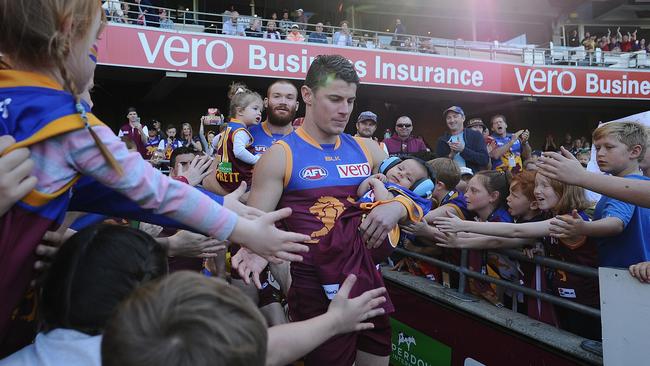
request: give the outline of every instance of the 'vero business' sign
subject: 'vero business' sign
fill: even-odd
[[[532,67],[510,63],[463,59],[433,55],[332,46],[304,43],[264,40],[257,38],[241,38],[199,33],[185,33],[132,26],[110,24],[99,42],[99,64],[143,68],[238,75],[303,79],[313,58],[320,54],[340,54],[348,58],[354,65],[363,83],[384,85],[537,96],[564,96],[569,97],[650,99],[650,72],[626,70],[612,70],[596,68],[554,67]]]

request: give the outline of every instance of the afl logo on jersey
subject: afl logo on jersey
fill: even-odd
[[[328,174],[327,170],[325,168],[318,166],[310,166],[303,168],[300,172],[300,177],[305,180],[320,180],[325,178]]]

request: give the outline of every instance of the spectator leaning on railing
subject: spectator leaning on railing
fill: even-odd
[[[109,21],[121,22],[124,15],[120,2],[117,0],[107,0],[102,6],[106,13],[107,17]]]
[[[305,38],[300,31],[299,25],[295,23],[291,25],[291,29],[289,33],[287,34],[286,39],[287,41],[296,42],[304,42]]]
[[[280,40],[281,36],[280,32],[276,29],[276,22],[272,20],[271,20],[267,22],[267,24],[266,31],[263,32],[262,37],[262,38],[269,39],[273,39]]]
[[[308,38],[308,42],[315,43],[320,43],[327,44],[328,42],[327,36],[323,31],[323,23],[319,22],[315,24],[315,31],[310,33]]]
[[[290,20],[289,16],[289,12],[286,10],[283,11],[283,16],[279,23],[279,27],[281,32],[286,35],[289,31],[290,28],[293,23],[294,22]]]
[[[159,14],[160,24],[160,28],[165,29],[173,29],[174,27],[174,22],[170,19],[167,17],[167,13],[165,9],[160,9]]]
[[[261,20],[260,19],[255,17],[256,18],[251,18],[249,25],[249,27],[245,29],[245,33],[247,37],[254,37],[261,38],[263,35],[261,24]]]
[[[230,19],[224,22],[223,26],[222,33],[227,35],[246,36],[245,29],[245,25],[238,21],[239,14],[236,10],[230,13]]]
[[[341,27],[340,31],[335,32],[333,36],[333,40],[332,44],[340,46],[352,46],[352,36],[348,24],[345,20],[341,22],[340,27]]]

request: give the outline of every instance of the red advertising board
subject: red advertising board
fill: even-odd
[[[519,64],[414,53],[292,42],[175,31],[124,25],[109,24],[99,42],[99,64],[189,72],[284,78],[303,79],[313,58],[320,54],[341,54],[353,63],[363,83],[382,85],[507,94],[529,96],[541,96],[628,99],[650,99],[650,72],[635,70],[613,70],[598,68],[547,66],[530,66]]]

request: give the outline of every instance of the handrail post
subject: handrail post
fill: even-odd
[[[465,274],[466,273],[460,272],[459,277],[458,292],[462,294],[466,293],[466,286],[467,278]],[[460,264],[461,268],[468,268],[468,249],[462,249],[461,251],[461,255]]]

